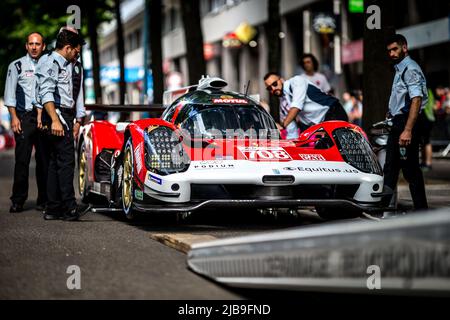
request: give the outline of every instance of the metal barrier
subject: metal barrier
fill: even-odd
[[[289,289],[307,291],[369,293],[450,295],[450,207],[436,211],[421,212],[379,222],[367,221],[345,221],[317,226],[307,226],[288,230],[214,241],[194,245],[188,255],[188,265],[194,271],[216,281],[232,286],[240,287]]]

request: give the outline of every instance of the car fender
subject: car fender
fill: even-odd
[[[94,121],[89,123],[81,128],[80,138],[78,142],[77,150],[79,154],[82,143],[85,142],[85,147],[89,170],[88,171],[88,182],[94,182],[94,166],[97,155],[104,149],[111,149],[120,150],[123,143],[123,133],[116,131],[115,125],[106,121]]]

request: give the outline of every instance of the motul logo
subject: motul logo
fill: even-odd
[[[213,99],[213,103],[216,104],[228,104],[226,103],[233,104],[248,104],[248,101],[244,99],[237,99],[233,98],[227,99],[215,98],[217,99]]]

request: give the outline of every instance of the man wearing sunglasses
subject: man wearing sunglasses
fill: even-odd
[[[265,75],[264,80],[266,87],[270,94],[280,98],[280,125],[288,131],[287,139],[293,139],[298,138],[298,129],[296,134],[294,134],[294,129],[295,120],[298,116],[301,131],[305,130],[311,126],[325,121],[336,120],[348,121],[347,114],[338,99],[322,91],[315,85],[304,77],[298,76],[285,80],[277,72],[270,72]]]

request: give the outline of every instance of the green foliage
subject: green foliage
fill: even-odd
[[[0,96],[3,96],[4,88],[4,84],[7,68],[10,62],[22,56],[26,53],[25,46],[26,37],[29,33],[37,31],[44,35],[48,48],[54,39],[59,29],[66,24],[69,14],[67,14],[67,7],[71,5],[78,5],[81,10],[81,32],[83,36],[87,36],[87,15],[84,13],[88,5],[96,8],[97,20],[99,23],[111,20],[114,16],[114,0],[49,0],[45,1],[27,0],[2,0],[2,7],[0,11],[0,40],[2,44],[0,48]]]

